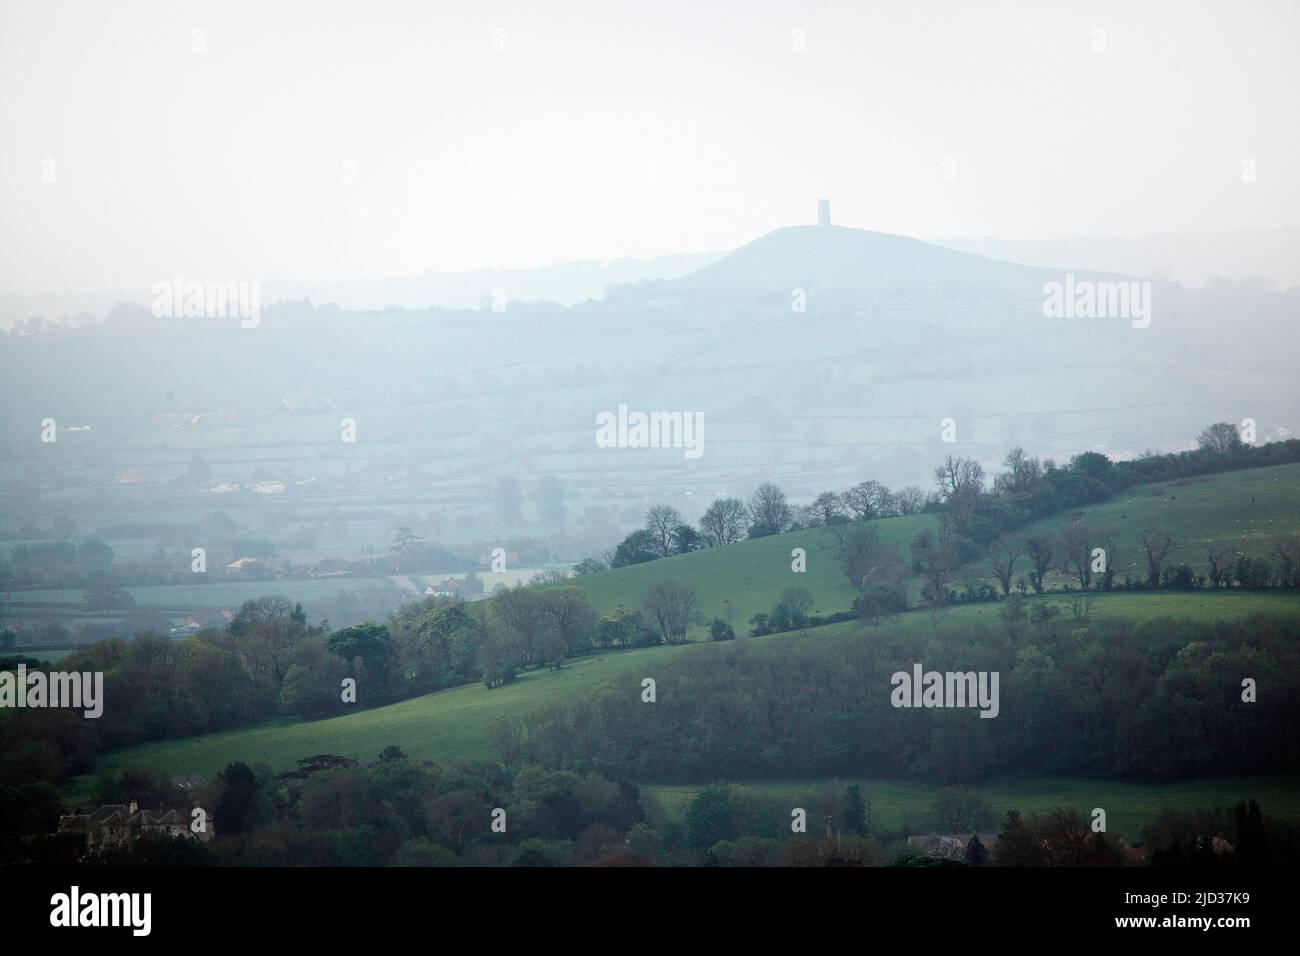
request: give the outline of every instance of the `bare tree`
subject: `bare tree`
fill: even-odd
[[[1091,582],[1091,552],[1094,533],[1082,518],[1077,518],[1064,526],[1059,533],[1057,539],[1061,554],[1062,568],[1075,574],[1082,590],[1087,590]]]
[[[1115,578],[1120,573],[1128,570],[1132,566],[1125,563],[1119,547],[1118,538],[1114,532],[1108,529],[1104,529],[1096,533],[1094,545],[1103,549],[1104,559],[1103,569],[1099,573],[1102,590],[1109,591],[1113,590]]]
[[[682,516],[676,509],[666,505],[659,505],[650,508],[646,515],[645,528],[654,540],[655,546],[661,556],[669,556],[673,550],[673,536],[675,528],[683,523]]]
[[[1166,532],[1156,520],[1149,520],[1140,525],[1140,536],[1146,556],[1151,587],[1156,588],[1160,586],[1162,565],[1167,555],[1178,547],[1176,539]]]
[[[840,496],[830,492],[823,492],[816,497],[809,507],[815,518],[817,524],[828,526],[842,523],[848,519]]]
[[[949,503],[976,495],[983,490],[984,473],[982,467],[973,459],[950,456],[934,472],[936,485],[944,501]]]
[[[1092,593],[1078,593],[1069,597],[1067,603],[1073,620],[1080,624],[1086,624],[1090,617],[1095,597]]]
[[[711,546],[722,546],[737,542],[744,539],[747,513],[744,503],[738,499],[729,497],[714,500],[700,519],[700,529]]]
[[[893,496],[894,507],[899,515],[912,515],[921,511],[925,502],[925,492],[920,488],[913,485],[902,489]]]
[[[932,621],[936,621],[938,610],[948,603],[948,587],[957,564],[957,547],[952,532],[946,526],[937,531],[926,529],[916,535],[911,544],[914,568],[923,578],[923,594],[930,604]]]
[[[1001,462],[1007,470],[1003,476],[998,477],[1002,479],[1000,491],[1013,494],[1022,494],[1029,491],[1042,475],[1042,463],[1037,457],[1028,455],[1023,448],[1017,447],[1010,450]]]
[[[1278,560],[1281,586],[1294,588],[1300,585],[1300,535],[1294,534],[1281,534],[1273,536],[1270,540],[1271,554]]]
[[[1230,584],[1231,571],[1235,555],[1234,549],[1228,545],[1214,544],[1208,548],[1206,554],[1209,565],[1209,577],[1212,587],[1216,589]]]
[[[680,581],[668,580],[655,583],[648,588],[643,598],[642,606],[655,622],[665,643],[685,643],[688,626],[700,619],[699,598],[694,586]]]
[[[981,466],[975,459],[950,456],[934,472],[936,486],[941,500],[956,520],[960,529],[966,533],[979,496],[983,491],[984,472]]]
[[[869,480],[860,483],[851,488],[842,495],[843,505],[854,519],[866,519],[882,516],[882,503],[888,500],[889,492],[885,486],[875,480]]]
[[[1042,593],[1045,588],[1045,576],[1050,567],[1054,555],[1052,541],[1047,535],[1031,535],[1025,542],[1025,551],[1034,568],[1032,582],[1036,593]]]
[[[775,485],[766,481],[758,487],[750,499],[748,508],[751,523],[749,533],[750,537],[759,537],[781,533],[787,529],[791,519],[791,511],[784,493]]]
[[[1024,552],[1025,545],[1019,538],[1012,536],[1003,536],[990,546],[990,563],[1005,595],[1009,595],[1015,566],[1018,559]]]
[[[839,540],[839,559],[843,570],[853,588],[860,589],[865,587],[865,579],[873,567],[880,547],[881,538],[879,529],[875,524],[864,522],[857,522],[846,525],[838,526],[836,530]]]

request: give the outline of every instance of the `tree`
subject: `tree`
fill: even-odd
[[[894,497],[894,507],[898,514],[904,516],[919,513],[925,505],[925,492],[915,485],[902,488]]]
[[[666,505],[659,505],[650,508],[645,517],[645,529],[653,542],[659,556],[664,557],[673,553],[673,537],[675,529],[683,523],[682,515],[676,509]]]
[[[1225,422],[1219,422],[1207,426],[1198,436],[1197,441],[1200,448],[1217,454],[1230,455],[1240,450],[1243,446],[1237,427],[1231,423]]]
[[[595,639],[598,621],[598,615],[587,602],[581,589],[572,585],[547,589],[541,596],[541,612],[549,630],[558,640],[558,646],[568,657],[589,648]]]
[[[503,639],[516,648],[517,658],[520,662],[530,663],[537,659],[537,655],[544,645],[544,633],[546,624],[540,600],[540,592],[517,586],[500,591],[492,601],[492,608],[495,624],[506,631]]]
[[[672,554],[686,554],[704,547],[704,541],[700,534],[690,525],[684,523],[674,527],[672,535]]]
[[[970,840],[967,845],[964,855],[965,862],[970,866],[982,866],[987,863],[988,855],[987,850],[981,842],[977,833],[972,835]]]
[[[849,520],[840,496],[830,492],[823,492],[816,497],[810,507],[818,525],[828,526],[838,524]]]
[[[702,850],[710,848],[721,841],[734,839],[735,833],[730,788],[723,783],[706,787],[700,791],[688,807],[686,815],[686,843],[692,848]]]
[[[800,629],[806,625],[809,612],[815,603],[810,592],[801,587],[790,587],[782,591],[773,607],[770,620],[777,631]]]
[[[87,588],[84,592],[83,603],[88,610],[111,610],[129,608],[135,606],[135,601],[131,594],[124,589],[111,583],[96,583]]]
[[[864,799],[860,785],[852,784],[846,787],[844,805],[844,822],[845,828],[855,835],[864,837],[868,835],[869,827],[867,816],[867,805]]]
[[[424,541],[413,532],[411,528],[403,526],[398,528],[394,536],[394,542],[390,550],[396,559],[401,560],[417,555],[423,547]]]
[[[877,525],[860,521],[835,528],[838,539],[838,555],[841,567],[853,588],[862,590],[866,585],[866,578],[875,566],[881,549],[881,534]]]
[[[568,569],[560,568],[550,568],[535,572],[528,581],[528,587],[541,587],[562,582],[569,579],[570,573]]]
[[[710,640],[715,642],[735,639],[735,635],[733,627],[721,618],[714,617],[710,622]]]
[[[215,809],[215,818],[224,835],[237,835],[247,832],[253,826],[257,802],[259,785],[255,774],[245,763],[237,761],[229,764],[217,776],[223,788]]]
[[[914,570],[923,577],[923,594],[930,604],[932,619],[936,618],[938,609],[946,605],[949,597],[948,587],[957,564],[957,547],[951,531],[945,527],[937,531],[926,529],[918,533],[911,544]]]
[[[946,787],[936,793],[930,810],[931,824],[940,833],[972,833],[993,825],[997,817],[990,805],[976,793],[965,787]]]
[[[843,506],[853,519],[866,519],[883,516],[890,496],[888,488],[873,479],[859,483],[840,496]]]
[[[1070,462],[1070,471],[1096,481],[1104,482],[1111,473],[1114,464],[1105,455],[1092,451],[1088,451],[1075,455]]]
[[[981,465],[973,459],[950,456],[934,472],[935,481],[941,500],[949,509],[963,533],[967,531],[978,497],[983,491],[984,472]]]
[[[709,546],[722,546],[738,542],[744,538],[747,513],[744,503],[734,497],[715,499],[710,505],[700,520],[700,528]]]
[[[577,577],[598,573],[607,569],[607,565],[602,561],[597,558],[589,557],[585,558],[573,567],[573,574]]]
[[[504,524],[511,525],[518,524],[521,520],[522,494],[518,480],[512,475],[502,475],[497,478],[494,486],[493,499],[499,518]]]
[[[1015,566],[1018,559],[1024,550],[1024,544],[1019,538],[1012,536],[1003,536],[990,547],[990,563],[1005,595],[1009,595],[1011,591],[1011,584]]]
[[[333,631],[326,639],[326,647],[329,651],[350,662],[358,658],[362,660],[368,670],[372,668],[383,669],[392,651],[391,637],[387,627],[373,622],[364,622],[359,624]]]
[[[564,501],[565,495],[563,487],[556,477],[548,475],[539,480],[534,490],[533,496],[540,520],[544,526],[558,529],[564,526],[567,516],[567,508]]]
[[[779,534],[786,530],[791,521],[791,511],[784,493],[775,485],[768,481],[759,486],[751,497],[748,506],[750,522],[748,533],[749,538],[755,538]]]
[[[611,563],[612,567],[616,568],[651,561],[661,556],[657,543],[651,533],[643,528],[633,532],[619,544],[615,550]]]
[[[271,681],[278,690],[283,681],[298,644],[308,632],[305,614],[300,603],[295,603],[283,595],[269,595],[245,601],[229,626],[229,633],[238,640],[238,647],[251,673],[258,677]]]
[[[1160,587],[1162,564],[1167,555],[1178,546],[1175,538],[1170,534],[1166,533],[1158,522],[1153,519],[1143,522],[1140,526],[1140,538],[1146,555],[1148,567],[1148,579],[1151,587],[1156,588]]]
[[[1229,586],[1234,554],[1234,550],[1230,546],[1217,544],[1209,547],[1206,554],[1209,565],[1209,579],[1213,588],[1217,588]]]
[[[642,604],[647,613],[655,621],[664,644],[685,643],[688,626],[700,619],[698,593],[692,585],[680,581],[668,580],[655,583],[647,589]]]
[[[995,482],[995,491],[1003,494],[1022,495],[1030,492],[1042,477],[1042,464],[1038,458],[1027,454],[1023,448],[1015,447],[1008,452],[1001,463],[1008,471]]]
[[[1082,518],[1076,518],[1064,526],[1059,533],[1057,541],[1061,551],[1062,566],[1065,571],[1073,571],[1077,578],[1081,589],[1086,590],[1091,585],[1093,532]]]
[[[1280,586],[1294,588],[1300,586],[1300,534],[1278,534],[1270,538],[1270,553],[1278,561]]]
[[[1045,587],[1045,576],[1050,567],[1053,556],[1053,547],[1051,539],[1045,535],[1032,535],[1025,540],[1025,551],[1035,569],[1031,577],[1035,593],[1042,593]]]
[[[1097,533],[1096,545],[1102,548],[1105,557],[1104,570],[1100,572],[1100,586],[1103,591],[1113,591],[1115,581],[1120,572],[1128,570],[1129,566],[1123,560],[1120,552],[1118,536],[1111,529],[1103,529]]]

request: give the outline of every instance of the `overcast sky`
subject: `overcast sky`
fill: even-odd
[[[814,220],[816,198],[828,195],[836,223],[912,235],[982,235],[1025,239],[1095,233],[1134,235],[1300,225],[1300,3],[882,3],[528,2],[89,2],[0,0],[0,292],[70,293],[146,286],[179,272],[192,279],[341,279],[731,248],[779,226]],[[1256,180],[1243,183],[1244,161],[1253,160]]]

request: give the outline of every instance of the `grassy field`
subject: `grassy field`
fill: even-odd
[[[307,723],[295,717],[272,720],[236,730],[183,739],[147,743],[112,752],[99,759],[99,766],[149,765],[174,775],[197,773],[211,777],[232,760],[266,764],[277,771],[293,768],[295,760],[323,752],[370,760],[389,744],[397,744],[411,756],[428,759],[489,758],[486,731],[495,718],[533,709],[557,698],[591,689],[616,675],[636,671],[652,677],[657,667],[686,654],[715,652],[720,645],[702,643],[613,651],[572,660],[559,673],[544,670],[525,673],[516,683],[489,691],[480,684],[467,685],[344,716]],[[1093,620],[1119,619],[1144,620],[1165,615],[1212,620],[1236,619],[1257,611],[1300,614],[1300,595],[1225,593],[1215,594],[1129,593],[1101,595],[1093,604]],[[940,631],[998,625],[996,604],[951,607],[939,616]],[[866,628],[867,637],[901,631],[930,631],[936,626],[926,611],[914,611],[887,619],[878,629]],[[862,624],[850,622],[808,630],[806,636],[778,635],[749,640],[819,640],[865,628]],[[69,800],[84,799],[89,780],[84,776],[70,785]],[[1036,600],[1064,603],[1064,599],[1045,597]]]
[[[1139,521],[1155,520],[1178,540],[1178,546],[1166,559],[1166,569],[1185,562],[1199,574],[1208,573],[1207,546],[1220,543],[1253,557],[1268,558],[1271,535],[1300,533],[1300,463],[1224,473],[1131,488],[1110,501],[1079,510],[1091,527],[1115,531],[1119,560],[1135,580],[1145,580],[1146,568],[1139,537]],[[1017,534],[1055,533],[1075,515],[1059,514],[1019,530]]]
[[[601,613],[609,613],[621,605],[632,611],[640,606],[645,591],[655,582],[675,578],[691,582],[700,593],[701,609],[706,622],[715,616],[724,617],[725,602],[731,601],[738,634],[755,612],[768,612],[782,590],[794,586],[806,588],[814,597],[814,613],[827,614],[850,609],[856,594],[838,563],[836,537],[828,530],[820,528],[752,540],[617,569],[569,581],[583,590],[589,602]],[[932,516],[920,515],[878,521],[882,542],[896,544],[905,555],[913,535],[936,522]],[[805,573],[792,573],[792,549],[804,548],[807,560]],[[708,633],[702,624],[693,631],[697,637]]]
[[[1110,556],[1138,582],[1146,579],[1139,541],[1139,517],[1155,519],[1180,542],[1167,560],[1166,569],[1185,561],[1199,573],[1207,571],[1206,546],[1223,542],[1254,557],[1268,557],[1270,535],[1300,532],[1300,464],[1289,464],[1131,488],[1111,502],[1052,517],[1017,531],[1022,537],[1034,533],[1054,534],[1080,512],[1093,527],[1115,531],[1119,554]],[[850,609],[855,595],[837,559],[835,535],[824,529],[811,529],[621,568],[571,581],[602,614],[622,606],[637,609],[645,592],[653,583],[672,578],[688,581],[699,590],[704,620],[724,616],[725,602],[731,602],[738,633],[754,613],[769,611],[782,589],[793,586],[805,587],[814,597],[814,613],[825,614]],[[884,542],[897,545],[906,557],[912,536],[935,521],[931,516],[920,515],[876,521]],[[807,571],[801,574],[791,573],[791,549],[802,546],[807,554]],[[1053,590],[1075,582],[1072,577],[1056,569],[1047,578]],[[1022,557],[1016,575],[1028,574],[1028,560]],[[1188,599],[1173,596],[1169,599],[1182,608]],[[703,623],[692,632],[697,638],[706,634]],[[1200,602],[1191,600],[1193,617]]]
[[[1258,800],[1266,816],[1300,821],[1300,777],[1287,775],[1203,779],[1169,783],[1138,783],[1031,774],[992,777],[971,789],[987,801],[1000,819],[1007,809],[1017,809],[1026,815],[1064,806],[1090,813],[1097,806],[1107,811],[1107,831],[1121,835],[1133,843],[1141,842],[1142,826],[1156,818],[1162,807],[1195,808],[1230,807],[1249,797]],[[776,799],[809,810],[810,832],[817,807],[852,783],[858,783],[870,803],[873,826],[896,831],[906,825],[919,832],[931,832],[928,812],[938,787],[906,781],[860,778],[837,780],[825,779],[747,781],[738,787],[759,797]],[[653,811],[672,821],[683,822],[686,808],[704,784],[644,784],[640,790]]]
[[[656,667],[685,653],[708,653],[711,645],[697,644],[618,651],[576,659],[557,672],[544,670],[525,673],[514,683],[492,690],[475,683],[352,714],[313,722],[290,718],[267,721],[246,728],[185,739],[146,743],[107,754],[99,761],[99,766],[151,765],[172,774],[197,773],[212,777],[233,759],[266,764],[278,771],[292,768],[298,759],[324,752],[371,760],[388,744],[397,744],[411,756],[433,760],[489,757],[485,732],[496,717],[527,711],[559,696],[583,691],[614,675]],[[89,778],[79,778],[68,791],[73,799],[83,794]]]

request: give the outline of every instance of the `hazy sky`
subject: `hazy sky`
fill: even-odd
[[[178,272],[198,280],[346,278],[731,248],[778,226],[814,220],[816,198],[830,196],[836,223],[906,234],[1039,238],[1084,233],[1146,234],[1300,225],[1300,5],[1295,2],[1057,4],[898,2],[867,3],[543,2],[86,2],[0,0],[0,292],[70,292],[143,287]],[[1242,182],[1246,159],[1255,161],[1256,182]]]

